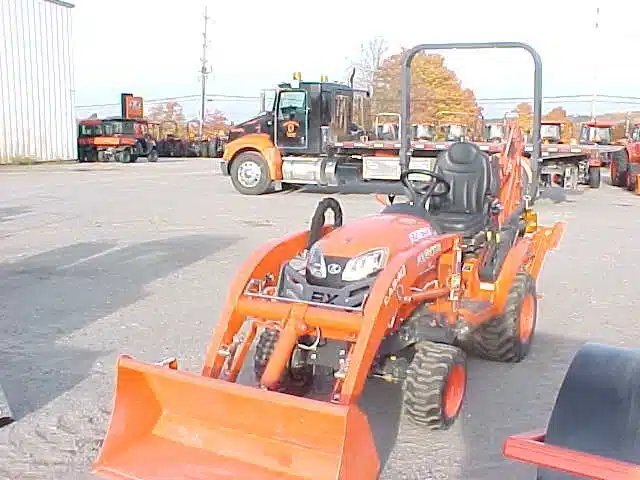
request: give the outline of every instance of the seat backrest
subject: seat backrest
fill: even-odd
[[[482,152],[476,144],[465,142],[456,142],[447,150],[442,152],[437,159],[435,171],[446,179],[451,185],[450,191],[437,205],[437,210],[441,212],[478,214],[484,211],[488,197],[495,186],[496,179],[492,178],[493,174],[488,155]]]

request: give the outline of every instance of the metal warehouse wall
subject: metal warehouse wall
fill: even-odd
[[[71,16],[73,4],[56,0],[0,0],[0,163],[21,162],[28,158],[35,161],[76,159],[77,155],[75,117],[73,108],[73,70]]]

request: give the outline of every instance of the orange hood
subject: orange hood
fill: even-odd
[[[435,230],[427,220],[407,215],[395,214],[375,214],[359,219],[329,233],[317,242],[324,256],[351,258],[370,250],[378,248],[387,248],[389,259],[399,252],[404,251],[416,243],[428,237],[434,237],[438,235]]]

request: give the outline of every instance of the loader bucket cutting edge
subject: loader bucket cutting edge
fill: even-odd
[[[118,360],[113,412],[102,448],[93,467],[93,473],[107,479],[166,480],[188,479],[192,480],[241,479],[272,480],[377,479],[379,462],[372,435],[366,416],[356,405],[349,406],[332,404],[238,384],[144,363],[122,355]]]

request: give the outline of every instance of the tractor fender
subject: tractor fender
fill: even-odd
[[[527,259],[531,242],[529,238],[522,238],[516,242],[507,255],[499,275],[495,283],[495,293],[494,306],[498,312],[502,312],[505,308],[510,290],[516,275],[520,271]]]
[[[247,151],[256,151],[262,155],[266,162],[270,172],[271,180],[282,180],[282,158],[279,150],[273,143],[269,135],[265,134],[247,134],[226,144],[223,155],[223,160],[227,162],[227,171],[230,171],[231,164],[238,154]]]

